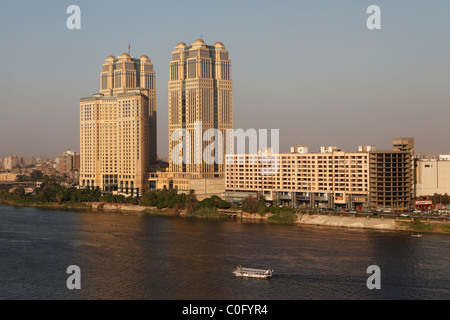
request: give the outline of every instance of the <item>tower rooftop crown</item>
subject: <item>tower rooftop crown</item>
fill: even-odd
[[[141,61],[150,62],[150,60],[148,56],[146,55],[142,55],[140,58]]]
[[[104,61],[108,63],[109,62],[113,62],[115,59],[115,57],[111,55],[109,56],[108,56],[106,60]]]
[[[202,47],[206,46],[206,43],[201,39],[197,39],[197,41],[196,39],[192,45],[194,47]]]
[[[186,43],[182,42],[179,42],[175,48],[182,48],[186,47]]]
[[[215,45],[216,48],[221,48],[225,49],[225,47],[223,43],[221,42],[216,42]]]
[[[119,56],[119,59],[123,60],[121,59],[131,60],[131,58],[129,54],[127,53],[123,53],[123,54]]]

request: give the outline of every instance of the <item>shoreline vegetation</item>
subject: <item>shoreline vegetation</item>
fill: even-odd
[[[308,225],[393,231],[405,231],[417,233],[433,233],[450,234],[450,223],[446,221],[425,221],[413,218],[401,219],[397,217],[381,217],[365,215],[357,215],[321,213],[317,210],[304,208],[297,210],[287,207],[273,206],[268,208],[263,197],[258,198],[250,197],[243,201],[242,205],[237,205],[226,201],[217,196],[214,196],[198,201],[193,191],[186,194],[180,193],[175,189],[167,189],[146,192],[139,200],[135,198],[121,195],[101,194],[100,189],[82,189],[61,187],[57,182],[45,176],[41,186],[34,189],[33,193],[25,193],[25,189],[20,186],[12,189],[0,188],[0,204],[15,206],[25,206],[49,209],[103,212],[112,212],[129,213],[148,215],[188,217],[207,219],[228,219],[284,225]]]
[[[285,213],[277,214],[269,213],[265,215],[225,209],[221,210],[206,208],[202,208],[190,213],[185,210],[177,210],[173,208],[164,208],[150,207],[131,204],[122,204],[102,202],[70,203],[66,203],[62,204],[53,202],[39,203],[0,200],[0,204],[11,206],[28,207],[33,207],[42,209],[76,211],[82,211],[104,213],[136,214],[152,216],[181,217],[185,217],[205,219],[220,219],[227,220],[232,219],[244,222],[256,222],[283,225],[299,225],[322,226],[328,227],[365,229],[385,231],[401,231],[417,233],[429,233],[450,234],[450,223],[439,221],[420,221],[419,219],[399,220],[394,218],[384,219],[366,216],[365,217],[345,216],[332,216],[325,214],[312,213],[310,210],[308,213]]]

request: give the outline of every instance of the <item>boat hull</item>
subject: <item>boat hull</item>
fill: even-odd
[[[239,277],[243,277],[258,278],[267,279],[271,278],[271,275],[259,275],[243,274],[235,274],[235,276]]]
[[[272,277],[272,272],[274,271],[270,269],[268,270],[257,269],[247,268],[239,268],[234,271],[233,272],[235,276],[240,277],[260,278],[264,279],[268,279]]]

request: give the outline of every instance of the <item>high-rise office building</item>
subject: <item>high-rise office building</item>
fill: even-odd
[[[121,193],[135,196],[140,194],[148,186],[147,177],[149,165],[156,160],[156,102],[155,73],[150,59],[144,55],[138,59],[132,58],[129,54],[125,53],[118,57],[109,56],[103,65],[100,77],[100,91],[92,96],[80,99],[80,185],[87,187],[97,187],[106,192]]]
[[[226,129],[233,129],[233,113],[232,94],[231,63],[229,59],[229,54],[222,42],[217,42],[213,45],[207,45],[202,39],[198,39],[190,45],[180,42],[172,53],[172,59],[170,63],[169,102],[169,171],[187,178],[224,178]],[[204,153],[216,159],[212,163],[204,160]],[[179,134],[180,130],[185,130],[190,139],[182,138]],[[214,150],[209,155],[208,145],[212,150],[211,143],[214,142]],[[184,160],[174,161],[183,156],[184,151]],[[212,136],[213,130],[217,130],[213,138]]]

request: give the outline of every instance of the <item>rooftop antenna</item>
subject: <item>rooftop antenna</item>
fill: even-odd
[[[128,44],[128,53],[130,56],[130,48],[131,48],[130,44]]]

